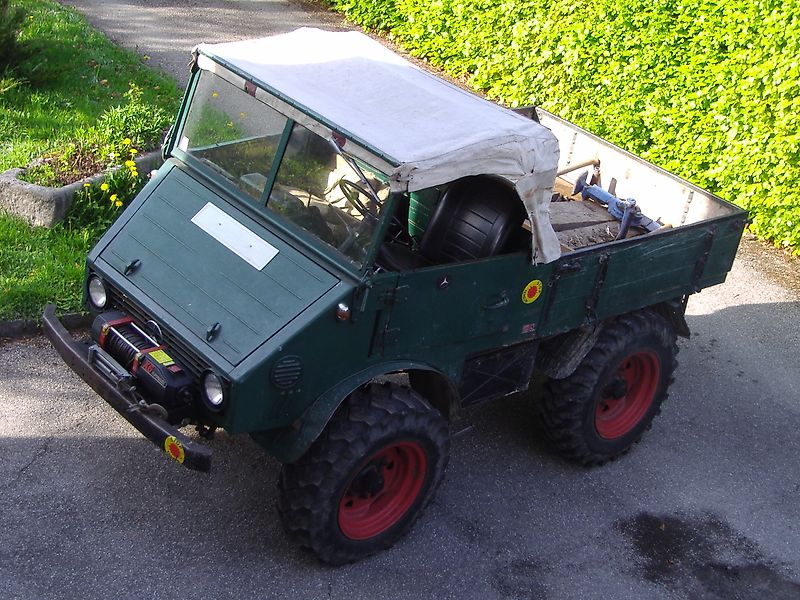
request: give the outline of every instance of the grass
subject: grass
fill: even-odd
[[[0,171],[15,167],[25,167],[38,158],[70,155],[76,147],[122,144],[118,128],[110,127],[120,139],[104,139],[103,124],[147,120],[143,115],[175,113],[181,94],[173,79],[147,68],[147,57],[119,48],[88,24],[76,11],[49,0],[26,0],[22,5],[26,13],[19,38],[23,57],[10,71],[0,72]],[[62,313],[81,310],[81,287],[85,256],[108,223],[107,215],[93,212],[77,199],[67,224],[49,229],[34,227],[11,215],[0,214],[0,320],[39,317],[46,302],[55,302]],[[140,90],[136,114],[131,115],[130,89],[132,84]],[[83,196],[88,200],[116,192],[115,188],[104,192],[89,189]],[[139,132],[133,132],[126,137],[135,138]]]
[[[22,220],[0,212],[0,320],[24,318],[38,318],[45,303],[54,302],[62,313],[81,310],[81,282],[83,277],[84,259],[95,240],[96,232],[89,228],[68,229],[62,226],[51,229],[29,226]]]
[[[141,89],[143,103],[164,109],[169,114],[174,114],[181,93],[172,79],[146,67],[146,57],[117,47],[99,32],[93,29],[76,11],[49,0],[28,0],[23,4],[27,13],[19,37],[24,59],[15,67],[13,75],[5,75],[0,83],[0,106],[0,170],[28,165],[31,160],[62,149],[68,143],[85,138],[98,122],[101,115],[121,103],[132,81]]]

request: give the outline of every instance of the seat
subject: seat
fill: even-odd
[[[513,185],[506,180],[496,176],[479,175],[462,178],[450,185],[435,208],[420,242],[419,252],[415,252],[406,246],[394,243],[383,243],[378,258],[378,264],[387,270],[400,271],[413,269],[435,264],[441,264],[473,260],[501,254],[517,249],[519,232],[526,215],[524,207]]]

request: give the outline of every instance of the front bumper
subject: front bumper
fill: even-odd
[[[141,404],[135,393],[122,383],[116,384],[102,374],[90,361],[90,347],[86,344],[76,341],[66,329],[55,315],[55,305],[47,304],[42,315],[44,332],[66,364],[82,378],[91,388],[147,438],[159,447],[173,459],[191,469],[202,471],[210,471],[212,451],[206,446],[190,439],[173,426],[158,416],[147,411],[147,404]]]

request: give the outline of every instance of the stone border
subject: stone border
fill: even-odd
[[[42,325],[40,320],[32,319],[18,319],[9,321],[0,321],[0,339],[17,339],[39,335],[42,331]],[[91,325],[92,319],[90,315],[81,313],[68,313],[59,317],[60,321],[70,331],[86,329]]]
[[[75,194],[86,183],[94,183],[105,179],[106,173],[98,174],[59,188],[44,187],[17,179],[27,169],[13,168],[0,174],[0,210],[5,210],[24,219],[31,225],[50,227],[63,220],[71,204]],[[135,159],[138,169],[144,173],[159,167],[163,162],[161,151],[157,150],[142,155]]]

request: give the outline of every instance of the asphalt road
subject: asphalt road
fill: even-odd
[[[60,0],[62,4],[75,7],[97,28],[104,32],[110,39],[147,57],[148,64],[172,75],[184,86],[188,80],[191,51],[200,42],[215,43],[254,38],[291,31],[300,27],[316,27],[332,30],[350,29],[337,14],[323,10],[314,4],[281,0],[76,0]]]
[[[795,599],[800,597],[800,377],[796,352],[800,344],[800,264],[747,240],[726,283],[693,297],[687,317],[694,337],[680,343],[679,367],[670,397],[652,430],[630,454],[607,466],[588,470],[571,466],[549,453],[541,439],[528,395],[482,407],[458,426],[446,477],[436,499],[408,537],[392,549],[360,563],[338,568],[326,567],[286,539],[274,509],[279,466],[247,438],[216,435],[214,472],[203,475],[180,468],[135,432],[64,366],[44,338],[0,342],[0,582],[0,597],[27,599],[68,598],[544,598]],[[136,23],[165,49],[191,46],[197,41],[247,37],[260,27],[254,22],[257,8],[283,31],[316,20],[293,5],[275,2],[181,2],[140,4],[75,2],[102,28],[106,22],[133,32]],[[241,27],[217,21],[232,11],[245,19]],[[162,31],[165,26],[186,32],[180,39]],[[156,61],[157,50],[140,45]]]
[[[211,475],[181,469],[141,437],[65,367],[43,338],[4,342],[0,349],[0,572],[4,598],[358,598],[624,598],[795,599],[800,597],[800,440],[800,383],[796,355],[800,309],[797,281],[781,282],[761,266],[766,261],[783,270],[782,258],[750,241],[745,245],[726,284],[696,295],[688,311],[693,340],[681,343],[680,364],[670,398],[652,430],[633,451],[611,465],[589,470],[570,466],[551,454],[540,440],[530,395],[482,407],[458,427],[473,425],[454,439],[448,472],[437,497],[410,535],[389,551],[348,567],[327,568],[286,539],[274,509],[279,466],[247,438],[219,434],[212,443],[216,461]]]

